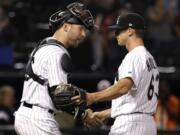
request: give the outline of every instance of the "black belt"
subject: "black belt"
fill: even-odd
[[[23,102],[23,106],[30,108],[33,108],[31,107],[35,106],[37,105],[30,104],[26,102]],[[54,111],[50,109],[48,109],[48,112],[52,114],[54,113]]]
[[[138,114],[144,114],[152,116],[155,114],[152,113],[140,112],[131,112],[133,113],[121,114],[118,116],[125,115]]]
[[[153,113],[140,112],[134,112],[129,114],[144,114],[148,115],[153,116]]]

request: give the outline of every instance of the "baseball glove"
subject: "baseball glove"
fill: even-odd
[[[62,111],[64,111],[73,115],[75,120],[78,116],[79,117],[83,119],[86,117],[86,112],[85,110],[87,106],[86,99],[86,91],[71,84],[66,84],[60,83],[53,92],[52,95],[53,95],[52,98],[55,106],[57,110]],[[78,103],[70,99],[74,96],[78,96],[78,94],[81,98],[79,103],[78,101]]]

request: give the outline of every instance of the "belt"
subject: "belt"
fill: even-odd
[[[131,112],[133,113],[121,114],[119,115],[125,115],[138,114],[144,114],[152,116],[155,114],[152,113],[140,112]]]
[[[33,106],[37,106],[37,105],[30,104],[26,102],[23,102],[23,106],[30,108],[33,108]],[[54,114],[54,111],[50,109],[48,109],[48,112],[52,114]],[[40,106],[38,106],[38,107],[39,107]]]
[[[144,114],[152,116],[155,114],[151,113],[141,112],[134,112],[130,114]]]

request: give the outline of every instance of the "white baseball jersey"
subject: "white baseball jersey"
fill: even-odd
[[[28,79],[30,80],[24,82],[23,92],[21,102],[26,102],[30,104],[37,105],[32,108],[28,108],[22,105],[22,103],[20,107],[16,113],[15,123],[15,127],[16,131],[20,133],[20,134],[27,135],[27,131],[25,130],[27,129],[29,133],[28,134],[30,135],[34,135],[38,133],[41,134],[46,134],[59,135],[60,133],[58,129],[58,125],[54,119],[54,116],[47,111],[48,109],[55,110],[54,106],[48,91],[48,87],[46,85],[42,85],[32,79]],[[63,71],[62,67],[61,66],[61,62],[63,54],[68,54],[67,50],[63,47],[59,47],[54,45],[48,45],[41,48],[35,53],[34,58],[34,62],[32,65],[33,72],[38,75],[43,79],[47,79],[50,87],[57,85],[63,82],[63,83],[67,83],[67,73]],[[32,134],[31,134],[30,129],[33,129]]]
[[[130,121],[140,121],[143,118],[145,123],[141,124],[145,126],[146,128],[148,121],[151,126],[147,128],[154,127],[154,125],[153,118],[147,118],[154,114],[156,110],[157,104],[158,89],[159,81],[159,73],[154,59],[150,53],[148,52],[144,46],[138,46],[128,53],[125,57],[118,69],[118,80],[128,77],[132,79],[134,83],[133,87],[128,91],[128,93],[113,100],[112,101],[112,106],[111,117],[116,118],[114,125],[112,128],[113,129],[121,125],[119,124],[118,123],[120,119],[122,126],[120,127],[124,127],[122,125],[129,122]],[[134,129],[132,133],[135,135],[141,134],[141,132],[136,132],[134,127]],[[145,132],[142,132],[142,135],[148,135],[148,134],[153,135],[154,131],[143,134]],[[129,124],[129,126],[131,129],[132,127]],[[127,130],[128,128],[127,124],[126,126]]]

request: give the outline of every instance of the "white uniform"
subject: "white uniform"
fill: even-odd
[[[52,113],[48,112],[49,109],[54,110],[55,110],[53,103],[48,92],[48,89],[46,85],[42,85],[36,82],[32,79],[28,79],[30,80],[24,82],[23,94],[22,95],[21,104],[18,110],[15,114],[15,131],[21,135],[61,135],[60,131],[59,130],[59,126],[56,121],[55,122],[54,116]],[[34,63],[32,64],[32,68],[34,73],[41,76],[43,78],[47,79],[50,87],[57,85],[62,82],[67,84],[67,74],[62,70],[61,63],[61,58],[63,54],[67,52],[65,48],[52,45],[48,45],[41,48],[35,53],[34,58]],[[23,106],[23,102],[30,103],[28,104],[33,104],[33,108],[29,108],[25,106]]]
[[[130,89],[128,93],[124,95],[113,100],[112,101],[112,108],[111,117],[115,118],[115,122],[111,128],[110,135],[155,135],[157,134],[156,127],[153,116],[151,116],[155,113],[157,105],[158,88],[159,82],[159,73],[154,59],[150,53],[148,52],[144,46],[138,46],[127,54],[118,69],[118,80],[128,77],[132,79],[134,83],[133,87]]]

